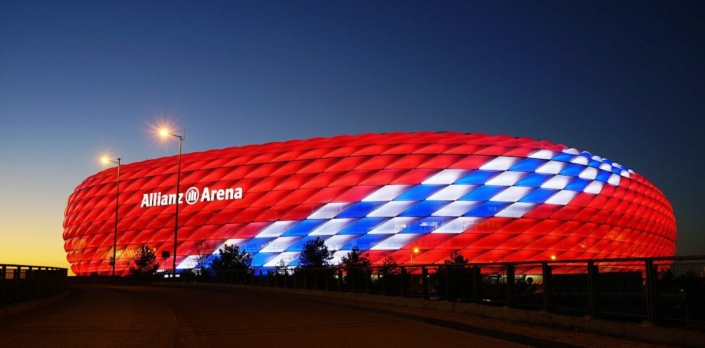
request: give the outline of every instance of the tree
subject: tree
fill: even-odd
[[[154,250],[146,245],[142,245],[138,250],[130,266],[129,270],[130,276],[149,276],[155,274],[159,266]]]
[[[275,267],[275,270],[276,274],[282,275],[286,275],[288,272],[288,268],[286,262],[282,259],[281,258]]]
[[[369,253],[362,254],[359,249],[356,245],[347,255],[346,255],[341,258],[341,266],[346,269],[351,268],[359,268],[357,269],[365,268],[365,269],[370,267],[371,263],[368,257]]]
[[[446,295],[450,299],[455,299],[466,298],[470,296],[472,289],[472,271],[466,265],[470,262],[460,252],[456,250],[449,255],[448,259],[444,260],[443,264],[439,266],[434,280],[436,287],[435,287],[440,296]]]
[[[380,275],[381,274],[396,275],[400,273],[400,270],[398,264],[394,258],[390,255],[383,260],[383,261],[382,265],[378,271]]]
[[[361,253],[358,247],[354,247],[349,253],[341,258],[341,265],[346,272],[346,282],[352,284],[356,284],[361,287],[369,281],[370,267],[371,263],[367,253],[365,254]]]
[[[215,248],[215,242],[211,240],[198,240],[193,243],[192,249],[195,253],[194,257],[189,259],[188,267],[192,269],[183,270],[181,273],[181,277],[184,281],[191,282],[199,280],[207,280],[210,275],[210,261],[213,257],[213,252]]]
[[[212,268],[217,271],[223,270],[242,269],[247,269],[251,266],[252,259],[251,255],[245,251],[240,251],[239,246],[235,245],[224,245],[223,249],[219,249],[219,254],[212,260],[211,265]]]
[[[203,269],[209,266],[209,261],[215,248],[214,242],[207,240],[201,240],[194,243],[194,250],[196,253],[196,263],[193,268]]]
[[[322,268],[328,266],[333,254],[325,244],[325,241],[319,237],[315,237],[317,238],[306,242],[302,251],[299,256],[299,265],[304,268]]]
[[[377,270],[378,274],[377,283],[380,287],[386,288],[386,291],[400,291],[401,283],[401,269],[395,259],[389,254],[383,261],[381,267]]]
[[[210,261],[212,257],[213,250],[216,248],[213,242],[208,240],[201,240],[194,243],[194,250],[196,253],[196,263],[194,266],[194,276],[199,276],[202,278],[206,278],[208,275],[208,268],[210,265]]]
[[[467,265],[470,261],[462,256],[458,250],[454,250],[444,262],[445,265]]]

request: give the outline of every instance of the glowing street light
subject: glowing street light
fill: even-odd
[[[163,138],[171,136],[179,138],[178,157],[177,173],[176,190],[175,219],[174,234],[174,238],[172,272],[172,278],[176,278],[176,264],[177,248],[178,226],[179,204],[180,178],[181,157],[182,153],[182,143],[184,139],[183,135],[178,135],[173,133],[169,130],[165,128],[161,128],[159,131],[159,135]]]
[[[419,249],[418,247],[414,247],[414,248],[411,254],[409,255],[411,255],[410,260],[410,265],[413,266],[413,256],[414,254],[418,254],[419,253]]]
[[[103,156],[100,161],[104,164],[114,163],[117,164],[116,189],[115,214],[114,240],[113,251],[113,255],[111,263],[112,269],[112,276],[115,277],[116,259],[116,246],[118,230],[118,220],[119,198],[119,191],[120,175],[121,157],[114,160],[107,156]]]

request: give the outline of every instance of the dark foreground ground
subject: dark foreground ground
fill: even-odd
[[[143,287],[71,287],[69,296],[53,304],[0,320],[0,347],[278,347],[442,347],[524,347],[528,346],[551,347],[656,347],[660,346],[578,332],[562,331],[547,328],[503,322],[454,314],[412,309],[386,305],[357,303],[299,295],[265,292],[247,289],[226,288],[216,289],[147,286]]]

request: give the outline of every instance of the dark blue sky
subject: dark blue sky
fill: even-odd
[[[176,143],[161,144],[150,133],[150,126],[164,119],[186,130],[185,152],[310,137],[394,131],[459,131],[534,137],[585,150],[628,166],[655,183],[673,204],[679,228],[678,254],[705,254],[702,232],[705,185],[702,180],[705,118],[705,4],[699,1],[570,1],[548,2],[507,1],[495,2],[438,1],[194,2],[1,1],[0,6],[0,190],[0,262],[32,262],[28,250],[52,255],[47,263],[65,265],[61,234],[65,199],[84,178],[102,169],[94,159],[105,150],[130,162],[175,154]]]

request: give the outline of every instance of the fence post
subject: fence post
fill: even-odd
[[[401,297],[405,297],[406,295],[405,283],[406,271],[405,267],[402,266],[401,269],[401,278],[400,282],[401,290],[400,288]]]
[[[0,273],[0,307],[3,307],[5,303],[5,284],[7,283],[6,278],[7,271],[7,267],[6,265],[2,265],[2,269]]]
[[[371,280],[372,270],[369,268],[368,268],[364,270],[364,271],[366,282],[366,293],[369,294],[371,293]]]
[[[658,279],[658,275],[657,270],[654,265],[652,260],[645,260],[646,272],[646,282],[647,304],[647,312],[648,320],[653,323],[658,316],[657,307],[657,297],[656,286]]]
[[[340,268],[338,268],[338,277],[337,281],[338,285],[338,291],[341,292],[342,290],[342,269]]]
[[[511,308],[515,306],[515,268],[512,264],[507,264],[506,268],[507,276],[507,295],[506,293],[507,299],[507,306]]]
[[[14,269],[14,271],[13,280],[16,286],[15,287],[16,292],[15,297],[15,301],[24,300],[21,296],[21,292],[20,287],[21,286],[20,282],[21,274],[21,270],[19,266]]]
[[[424,299],[428,299],[428,279],[427,281],[428,272],[425,266],[423,266],[421,267],[422,273],[422,279],[423,297]]]
[[[475,299],[475,303],[480,304],[482,303],[482,280],[481,269],[479,265],[474,265],[473,268],[473,290]]]
[[[387,288],[388,290],[387,282],[389,281],[388,276],[388,271],[386,267],[382,270],[382,292],[384,296],[388,295],[388,293]]]
[[[68,271],[69,270],[65,269],[59,274],[59,279],[61,282],[61,290],[62,292],[67,289],[66,288],[67,283]]]
[[[356,291],[355,281],[356,271],[358,270],[354,269],[348,268],[346,274],[348,282],[349,280],[350,286],[350,291],[351,293],[355,293]]]
[[[446,299],[447,301],[451,301],[451,293],[452,295],[451,286],[451,278],[454,271],[454,267],[451,265],[447,265],[445,266],[444,266],[446,271],[445,274],[445,293]]]
[[[543,289],[543,309],[547,312],[552,312],[553,308],[553,288],[552,271],[551,266],[544,262],[542,265]]]
[[[43,297],[47,296],[47,286],[48,268],[44,267],[39,269],[43,270],[40,272],[42,276],[41,277],[40,281],[41,287],[40,296]]]
[[[318,290],[318,271],[319,270],[315,269],[313,271],[313,288],[314,290]]]
[[[590,315],[593,317],[598,317],[600,312],[599,299],[599,273],[598,266],[595,265],[593,261],[588,261],[588,279],[589,295]]]
[[[35,298],[36,284],[36,283],[32,266],[29,266],[27,271],[25,273],[25,282],[27,285],[27,299],[31,299]]]

